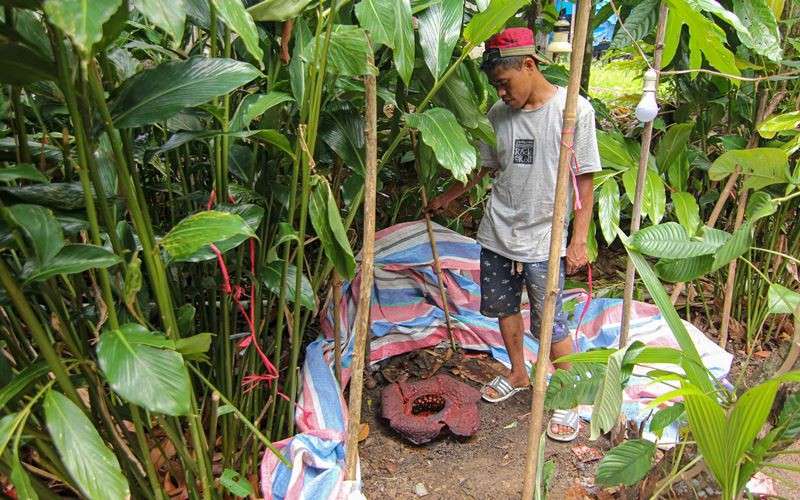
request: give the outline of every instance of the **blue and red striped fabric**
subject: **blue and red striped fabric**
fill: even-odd
[[[275,445],[294,464],[291,470],[268,451],[265,455],[261,467],[262,490],[266,499],[360,498],[360,481],[344,481],[345,457],[346,405],[333,373],[333,309],[328,302],[321,323],[324,336],[307,346],[302,375],[302,387],[296,414],[298,434]],[[414,350],[450,344],[425,221],[416,221],[393,226],[376,233],[375,260],[371,304],[371,326],[370,359],[373,363]],[[473,240],[435,224],[434,231],[447,292],[449,309],[456,339],[462,348],[487,352],[508,366],[509,361],[496,320],[479,314],[479,245]],[[590,302],[581,325],[572,331],[577,351],[598,347],[617,347],[623,301],[616,299],[595,299]],[[649,345],[679,347],[656,306],[635,301],[632,308],[630,342],[639,340]],[[353,281],[345,284],[340,305],[340,327],[342,346],[343,384],[348,382],[361,275],[357,274]],[[629,419],[642,419],[641,409],[654,398],[673,390],[669,386],[652,384],[635,371],[625,392],[623,411]],[[690,324],[685,323],[708,369],[720,380],[727,374],[732,357]],[[578,301],[572,316],[575,323],[580,316],[587,297],[583,291],[565,294],[565,299]],[[539,343],[529,334],[524,339],[525,358],[528,363],[535,361]],[[677,440],[677,431],[665,432],[663,440]],[[582,416],[590,417],[590,409],[582,408]]]

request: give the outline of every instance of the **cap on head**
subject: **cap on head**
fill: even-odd
[[[493,65],[496,60],[504,57],[517,56],[530,56],[539,62],[546,63],[543,59],[537,55],[534,39],[534,35],[532,30],[528,28],[508,28],[496,34],[486,40],[482,66],[487,67]]]

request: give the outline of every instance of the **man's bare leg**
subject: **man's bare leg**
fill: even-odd
[[[521,313],[517,313],[499,319],[499,325],[502,337],[511,362],[511,369],[509,373],[506,377],[511,384],[515,387],[526,387],[530,385],[530,378],[525,364],[523,350],[524,323]],[[492,387],[486,387],[485,391],[489,397],[495,398],[500,396]]]

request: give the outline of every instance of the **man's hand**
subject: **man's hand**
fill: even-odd
[[[442,214],[445,210],[453,201],[447,193],[443,193],[443,194],[436,197],[429,201],[428,205],[424,208],[424,212],[432,216]]]
[[[588,263],[588,251],[586,242],[580,242],[573,239],[567,247],[566,258],[566,274],[570,275],[576,272]]]

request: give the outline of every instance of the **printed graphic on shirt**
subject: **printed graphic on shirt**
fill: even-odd
[[[516,164],[532,164],[534,155],[534,140],[530,139],[516,139],[514,144],[513,161]]]

